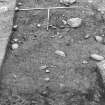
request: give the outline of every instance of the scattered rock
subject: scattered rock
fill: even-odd
[[[95,40],[98,42],[102,42],[103,40],[104,39],[100,36],[95,36]]]
[[[88,39],[92,36],[89,34],[88,34],[84,36],[84,39]]]
[[[13,30],[16,30],[18,26],[16,25],[14,25],[13,28]]]
[[[100,55],[96,54],[92,54],[91,53],[90,58],[94,59],[92,60],[100,61],[104,60],[104,57]]]
[[[35,25],[39,28],[41,27],[41,24],[39,24]]]
[[[23,4],[20,2],[19,1],[18,6],[21,6]]]
[[[71,18],[67,20],[67,24],[74,28],[79,27],[82,23],[82,19],[77,17],[78,18]]]
[[[77,1],[75,0],[60,0],[60,3],[65,5],[69,5],[75,3]]]
[[[50,79],[51,78],[47,77],[43,79],[46,81],[50,81]]]
[[[13,39],[14,42],[18,42],[18,39],[16,38]]]
[[[87,60],[83,60],[82,63],[83,64],[88,64],[88,61]]]
[[[56,50],[55,53],[56,54],[60,56],[65,57],[66,56],[64,52],[59,50]]]
[[[14,43],[13,45],[12,43],[12,48],[13,50],[18,48],[20,46],[16,43]]]
[[[15,11],[19,11],[19,8],[17,7],[15,7]]]
[[[46,73],[50,73],[50,70],[46,69],[45,73],[46,71]]]

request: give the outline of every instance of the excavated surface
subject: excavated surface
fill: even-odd
[[[104,86],[101,79],[102,79],[97,69],[96,65],[96,61],[90,58],[90,53],[97,53],[101,55],[105,55],[105,45],[96,42],[93,36],[105,34],[105,21],[104,16],[93,7],[93,5],[85,3],[78,3],[78,8],[76,3],[76,8],[60,9],[51,9],[49,17],[49,30],[46,30],[48,23],[48,10],[39,10],[19,11],[15,13],[14,20],[14,25],[18,25],[17,29],[12,31],[11,37],[9,42],[7,51],[6,58],[3,65],[2,72],[2,90],[1,94],[2,96],[1,101],[1,105],[3,105],[8,102],[8,105],[67,105],[104,105],[105,99],[104,90]],[[76,28],[72,28],[68,25],[65,25],[61,20],[66,20],[73,17],[80,17],[83,21],[80,27]],[[29,2],[28,0],[21,0],[23,4],[21,8],[35,7],[33,1],[36,2],[35,0]],[[19,48],[12,50],[11,46],[14,42],[13,39],[16,38],[20,41],[18,41]],[[62,56],[55,54],[56,49],[64,52],[66,56]],[[42,7],[49,6],[47,5],[51,3],[46,1]],[[91,35],[87,40],[86,35],[87,35]],[[46,69],[51,71],[48,73],[46,73]],[[42,70],[44,65],[48,66]],[[41,5],[41,0],[37,2]],[[56,1],[51,2],[53,5]],[[40,24],[42,26],[37,26]]]

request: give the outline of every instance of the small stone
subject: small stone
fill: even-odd
[[[15,26],[14,24],[13,29],[16,30],[18,26],[16,24]]]
[[[18,39],[16,38],[13,39],[14,42],[18,42]]]
[[[48,77],[47,77],[43,80],[48,81],[51,79]]]
[[[19,8],[17,7],[15,7],[15,11],[19,11]]]
[[[66,56],[64,52],[59,50],[56,50],[55,53],[56,54],[60,56],[65,57]]]
[[[20,2],[19,1],[18,6],[21,6],[23,4]]]
[[[40,28],[41,26],[41,24],[37,24],[37,27]]]
[[[46,73],[50,73],[50,70],[46,69],[45,73],[46,71]]]
[[[78,18],[71,18],[67,20],[67,24],[74,28],[79,27],[82,23],[82,19],[77,17]]]
[[[87,60],[83,60],[82,63],[83,64],[88,64],[88,61]]]
[[[75,3],[77,1],[75,0],[60,0],[60,3],[65,4],[69,4],[67,5]]]
[[[95,40],[98,42],[102,42],[103,40],[104,39],[100,36],[95,36]]]
[[[100,55],[96,54],[92,54],[91,53],[90,58],[94,59],[92,60],[100,61],[104,60],[104,57]]]
[[[18,48],[20,46],[16,43],[14,43],[13,45],[12,43],[12,48],[13,50]]]
[[[89,39],[91,36],[92,35],[88,34],[84,36],[85,39]]]

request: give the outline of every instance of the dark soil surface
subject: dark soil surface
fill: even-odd
[[[47,21],[47,10],[40,10],[20,11],[16,12],[14,18],[14,25],[19,26],[14,30],[13,28],[11,35],[8,45],[7,49],[7,53],[2,67],[1,78],[2,76],[1,96],[0,105],[104,105],[105,101],[105,88],[103,83],[102,78],[96,66],[96,61],[90,59],[89,55],[92,53],[96,53],[100,54],[105,55],[105,45],[98,43],[94,40],[94,36],[101,35],[105,34],[105,23],[104,16],[93,7],[90,5],[80,3],[78,8],[62,9],[53,9],[50,11],[49,30],[46,30],[48,22]],[[78,17],[82,18],[83,22],[80,27],[76,28],[72,28],[68,25],[65,25],[62,21],[62,19],[66,20],[72,17]],[[32,2],[37,2],[37,0],[29,3],[29,0],[19,0],[23,2],[23,7],[35,7],[35,3]],[[13,41],[14,37],[18,39],[19,48],[12,51],[11,45],[16,42]],[[52,4],[56,4],[54,0],[52,2],[47,0],[42,2],[43,1],[39,0],[38,2],[41,6],[43,2],[47,5],[53,6]],[[66,56],[62,56],[55,54],[56,49],[64,52]],[[87,40],[85,37],[86,35],[91,35]],[[46,74],[46,69],[51,71]],[[39,24],[42,26],[38,27],[38,25]],[[47,66],[45,68],[42,66]]]

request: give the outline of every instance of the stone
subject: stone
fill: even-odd
[[[71,18],[67,20],[67,24],[74,28],[79,27],[82,23],[82,19],[77,17],[75,18]]]
[[[67,5],[75,3],[77,1],[75,0],[60,0],[60,3],[65,4],[69,4]]]
[[[100,36],[95,36],[95,40],[98,42],[102,42],[103,40],[104,39]]]
[[[16,43],[14,43],[13,45],[12,43],[12,48],[13,50],[18,48],[20,46]]]
[[[19,11],[19,8],[17,7],[15,7],[15,11]]]
[[[14,24],[13,29],[16,30],[18,26],[16,24],[15,26]]]
[[[60,56],[65,57],[66,56],[64,52],[59,50],[56,50],[55,53],[56,54]]]
[[[100,61],[104,60],[104,57],[100,55],[96,54],[92,54],[91,53],[90,58],[94,59],[92,60]]]
[[[50,73],[50,70],[46,69],[45,71],[46,73]]]

